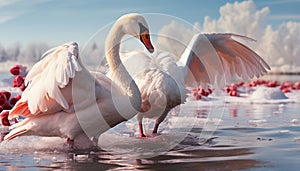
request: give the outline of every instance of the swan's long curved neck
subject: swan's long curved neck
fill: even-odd
[[[112,28],[108,35],[108,38],[106,42],[106,55],[107,61],[111,70],[114,75],[119,81],[124,89],[125,89],[130,101],[134,108],[138,111],[140,110],[141,100],[141,95],[139,90],[135,82],[126,69],[122,63],[119,53],[121,40],[126,33],[122,30],[122,25],[117,22]]]

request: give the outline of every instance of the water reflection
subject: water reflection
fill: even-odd
[[[216,169],[229,170],[250,169],[262,167],[265,163],[254,159],[249,159],[254,153],[252,148],[243,148],[232,146],[219,146],[201,145],[197,144],[198,140],[196,136],[189,135],[176,147],[170,151],[158,156],[145,159],[137,158],[139,159],[133,159],[125,155],[123,156],[116,156],[105,151],[89,152],[75,152],[71,153],[49,152],[38,152],[34,154],[33,161],[24,161],[28,164],[22,165],[20,161],[19,165],[12,166],[12,163],[8,163],[6,169],[21,169],[19,168],[28,169],[36,168],[45,169],[71,169],[106,170],[131,170],[135,169],[150,170],[197,170]],[[18,159],[24,160],[31,155],[25,155]]]
[[[102,137],[102,150],[63,151],[61,147],[64,143],[64,139],[53,139],[49,140],[44,138],[28,137],[14,141],[4,147],[1,143],[0,150],[0,170],[32,169],[51,170],[55,169],[60,170],[178,170],[234,170],[275,169],[281,170],[286,169],[292,170],[297,168],[298,159],[300,155],[299,143],[300,129],[299,123],[291,122],[294,119],[299,119],[299,105],[295,104],[226,104],[225,111],[219,110],[220,113],[225,112],[218,118],[212,119],[210,107],[204,106],[193,107],[187,117],[178,115],[175,110],[164,124],[164,131],[158,136],[149,140],[136,138],[134,134],[122,135],[109,132]],[[199,144],[199,137],[202,132],[208,135],[212,135],[210,138],[205,140],[203,144]],[[217,130],[202,129],[204,124],[218,126]],[[121,128],[115,129],[119,131]],[[23,147],[23,151],[19,150]]]

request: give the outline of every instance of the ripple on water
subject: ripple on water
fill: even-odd
[[[185,116],[176,115],[176,111],[170,115],[171,119],[163,123],[160,129],[161,133],[156,137],[149,139],[141,139],[134,136],[136,130],[128,129],[137,125],[126,126],[126,124],[104,134],[99,140],[101,150],[88,149],[69,151],[64,148],[65,139],[57,138],[33,137],[23,137],[17,138],[9,142],[0,144],[0,170],[17,169],[40,170],[50,170],[54,169],[63,170],[94,170],[100,168],[104,170],[136,170],[140,169],[147,170],[249,170],[258,169],[297,170],[299,165],[300,148],[300,125],[291,120],[299,120],[299,105],[293,104],[286,104],[282,105],[274,104],[269,105],[261,104],[246,104],[238,105],[228,104],[225,111],[220,113],[220,117],[210,117],[209,113],[210,108],[199,106],[192,110],[187,112],[192,112]],[[201,134],[208,135],[208,138],[201,138]],[[248,120],[258,124],[249,124]],[[204,125],[212,126],[208,129]],[[265,120],[267,122],[257,122]],[[183,120],[179,117],[185,117]],[[281,111],[276,113],[273,111]]]

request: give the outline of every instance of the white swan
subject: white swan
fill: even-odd
[[[163,121],[170,109],[184,102],[186,98],[186,86],[199,87],[197,86],[207,87],[208,84],[221,84],[224,75],[227,82],[236,74],[244,79],[253,78],[254,76],[258,77],[270,69],[267,63],[257,54],[248,47],[231,38],[236,37],[241,39],[253,41],[254,40],[244,36],[232,34],[198,34],[193,37],[178,61],[175,61],[176,57],[170,53],[162,51],[158,51],[152,55],[144,52],[131,52],[122,54],[121,57],[125,66],[136,82],[140,90],[142,97],[142,104],[141,109],[137,116],[141,137],[146,137],[143,131],[142,118],[154,118],[156,121],[153,131],[156,135],[159,124]],[[107,76],[112,77],[109,71]]]
[[[48,136],[56,136],[69,138],[67,143],[71,144],[75,138],[85,130],[90,129],[91,136],[97,136],[117,124],[134,116],[140,108],[141,100],[139,89],[121,62],[119,55],[120,44],[122,37],[126,34],[139,38],[150,52],[154,50],[150,40],[148,26],[144,18],[138,14],[127,14],[118,19],[111,29],[106,42],[106,57],[111,70],[122,84],[122,88],[117,86],[108,78],[104,75],[99,73],[95,73],[96,81],[92,74],[83,66],[80,60],[77,43],[73,42],[54,48],[46,52],[42,60],[35,64],[26,77],[26,83],[29,84],[25,91],[23,92],[22,97],[10,112],[9,118],[20,116],[25,116],[27,118],[11,127],[11,131],[4,137],[4,140],[9,140],[19,136],[29,135]],[[123,87],[127,92],[121,91]],[[80,119],[84,124],[80,124]],[[75,95],[72,96],[72,90]]]

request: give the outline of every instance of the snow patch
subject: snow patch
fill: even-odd
[[[278,88],[259,87],[257,87],[257,88],[249,98],[253,100],[279,100],[288,99],[288,97]]]

